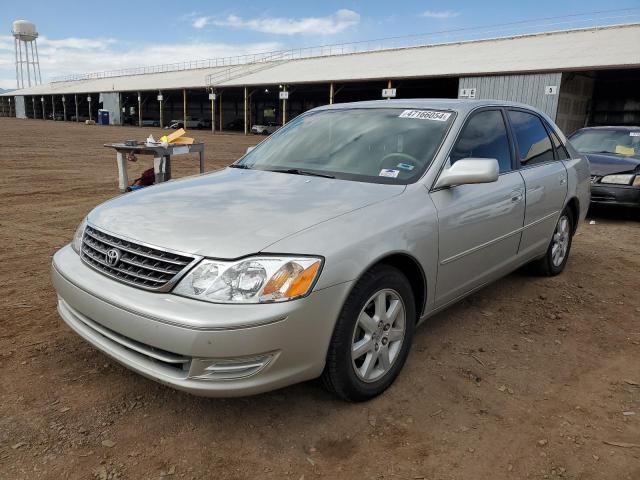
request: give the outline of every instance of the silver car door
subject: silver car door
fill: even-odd
[[[431,196],[438,213],[439,249],[439,259],[435,299],[435,307],[447,304],[478,286],[497,278],[511,269],[516,259],[524,217],[524,182],[519,172],[513,168],[513,150],[508,136],[503,112],[499,109],[485,109],[473,114],[463,128],[450,155],[449,165],[462,158],[497,158],[501,172],[496,183],[461,185],[432,191]]]
[[[541,118],[530,111],[509,109],[508,114],[514,139],[519,153],[520,171],[525,184],[525,196],[526,204],[524,226],[519,252],[521,258],[535,257],[545,252],[548,246],[567,194],[567,172],[563,163],[554,152],[550,138]]]

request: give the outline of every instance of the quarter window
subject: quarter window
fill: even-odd
[[[494,158],[498,160],[500,172],[511,171],[511,155],[507,133],[502,113],[498,110],[487,110],[475,114],[466,124],[450,156],[451,165],[461,159],[472,157],[477,158]]]
[[[517,141],[520,161],[523,166],[527,166],[554,160],[553,149],[548,135],[540,119],[535,115],[526,112],[518,111],[509,111],[509,116],[514,132]]]
[[[554,144],[554,145],[556,152],[556,159],[561,160],[569,159],[570,157],[566,148],[555,133],[556,132],[552,132],[552,137]]]

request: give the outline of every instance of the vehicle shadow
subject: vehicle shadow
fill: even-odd
[[[591,205],[587,213],[587,221],[594,220],[609,221],[613,220],[630,221],[640,221],[640,208],[635,208],[615,206],[609,206],[601,205],[595,206]]]

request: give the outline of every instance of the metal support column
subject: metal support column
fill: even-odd
[[[247,116],[248,98],[248,92],[247,87],[244,87],[244,107],[243,111],[244,121],[244,134],[248,136],[248,120]]]
[[[212,88],[210,92],[211,108],[211,129],[213,134],[215,134],[215,128],[216,124],[215,119],[216,115],[215,114],[215,105],[216,95],[213,90]]]
[[[91,122],[92,118],[92,109],[91,107],[92,99],[90,95],[88,95],[87,99],[89,107],[89,119]]]
[[[18,56],[18,42],[17,38],[14,38],[15,55],[16,75],[17,89],[21,88],[19,82],[20,78],[18,66],[19,65]]]
[[[75,112],[76,118],[76,122],[79,122],[79,111],[77,98],[77,94],[74,94]]]
[[[163,96],[162,91],[159,91],[158,94],[159,107],[160,121],[160,127],[163,128],[164,126],[164,109],[163,104],[164,106],[164,100]]]
[[[138,104],[138,126],[141,127],[142,127],[142,99],[141,92],[137,92]]]
[[[187,128],[187,94],[186,89],[183,89],[183,124],[185,131]]]
[[[287,99],[283,99],[282,102],[282,124],[283,126],[286,124],[287,118],[286,112],[287,104]]]
[[[392,85],[392,81],[390,80],[388,80],[387,88],[389,89],[393,88]],[[390,100],[391,98],[392,97],[387,97],[387,100]]]
[[[41,84],[42,82],[40,66],[39,61],[39,57],[37,44],[37,40],[34,40],[35,51],[36,55],[36,61],[38,69],[38,73],[39,83]]]
[[[220,119],[219,127],[219,131],[222,132],[223,126],[223,105],[222,98],[223,92],[220,92],[219,95],[219,121]]]
[[[42,112],[42,119],[45,120],[46,120],[45,111],[45,101],[44,96],[41,96]]]
[[[332,82],[330,83],[329,98],[329,104],[333,104],[334,102],[334,83]]]
[[[55,109],[55,96],[53,95],[51,95],[52,101],[52,118],[54,122],[56,120]]]

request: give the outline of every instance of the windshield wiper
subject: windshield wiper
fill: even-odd
[[[321,173],[305,170],[294,168],[287,169],[276,169],[266,170],[269,171],[281,173],[285,173],[299,175],[313,176],[325,178],[330,178],[334,180],[335,176],[329,174]]]
[[[246,169],[250,169],[252,168],[247,165],[243,164],[231,164],[227,167],[231,168]]]

